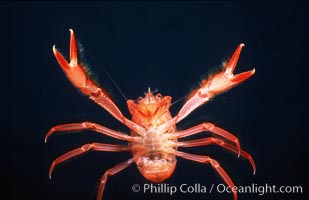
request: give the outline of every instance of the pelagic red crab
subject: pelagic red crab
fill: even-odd
[[[215,74],[202,82],[199,88],[192,92],[176,116],[172,116],[169,110],[171,103],[171,97],[153,93],[149,88],[144,97],[139,97],[137,101],[131,100],[127,101],[129,111],[132,116],[131,120],[125,117],[108,94],[93,81],[87,73],[85,66],[79,62],[76,41],[73,30],[70,30],[70,63],[63,57],[54,46],[53,52],[62,69],[74,86],[131,130],[131,134],[122,133],[92,122],[84,122],[65,124],[52,127],[47,134],[45,138],[45,143],[52,134],[57,132],[90,130],[122,140],[128,141],[128,145],[121,145],[101,143],[96,143],[86,144],[76,149],[70,151],[56,158],[52,163],[49,172],[50,179],[56,165],[78,155],[82,154],[91,150],[96,151],[105,151],[114,152],[129,151],[133,153],[131,158],[107,170],[102,176],[100,180],[97,195],[97,200],[102,199],[105,185],[108,177],[113,175],[135,163],[138,169],[143,176],[150,181],[156,183],[161,183],[170,177],[174,172],[176,165],[176,157],[180,157],[197,162],[209,164],[215,169],[229,187],[233,187],[234,183],[228,174],[220,165],[218,161],[206,155],[198,155],[186,153],[178,150],[179,147],[192,147],[210,145],[212,144],[217,145],[249,160],[255,173],[256,167],[253,159],[250,154],[241,149],[239,141],[237,137],[231,133],[217,126],[210,122],[204,122],[185,130],[177,130],[176,125],[194,110],[218,94],[224,92],[249,78],[255,73],[255,69],[235,75],[233,73],[237,63],[244,44],[240,44],[237,48],[229,61],[223,64],[223,71]],[[211,132],[213,137],[183,141],[178,141],[178,139],[183,138],[206,131]],[[234,199],[237,200],[237,191],[233,190]]]

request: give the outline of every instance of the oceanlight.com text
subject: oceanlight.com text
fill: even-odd
[[[303,193],[303,189],[302,186],[284,186],[270,185],[266,183],[265,185],[258,185],[253,183],[252,185],[244,186],[236,186],[230,187],[223,184],[219,184],[216,188],[217,192],[222,193],[226,192],[229,193],[236,191],[239,193],[254,194],[262,195],[267,194],[274,194],[278,193],[283,194],[299,194]]]
[[[171,185],[166,183],[156,184],[150,183],[140,185],[135,183],[132,187],[132,191],[135,192],[150,193],[167,194],[172,195],[178,192],[179,193],[188,194],[195,193],[206,194],[206,193],[210,194],[214,192],[221,193],[232,193],[236,191],[241,194],[241,193],[252,194],[256,194],[261,196],[265,194],[303,194],[303,186],[293,186],[283,185],[281,186],[277,185],[273,185],[266,183],[264,185],[260,185],[253,183],[251,185],[243,186],[235,186],[231,187],[224,184],[219,184],[217,185],[213,184],[208,186],[198,183],[192,184],[188,184],[184,183],[180,185]]]

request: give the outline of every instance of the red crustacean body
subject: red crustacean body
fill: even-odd
[[[82,122],[59,125],[52,127],[45,136],[45,143],[52,134],[57,132],[91,130],[121,140],[128,141],[129,145],[121,145],[101,143],[91,143],[72,150],[60,156],[53,161],[50,167],[49,174],[50,179],[55,166],[71,158],[89,151],[102,151],[115,152],[130,151],[134,155],[129,159],[107,170],[100,179],[97,196],[97,200],[101,200],[108,177],[113,175],[123,170],[135,162],[138,169],[143,176],[148,180],[155,183],[159,183],[164,181],[172,175],[176,166],[176,157],[179,157],[190,160],[211,165],[230,188],[235,186],[231,178],[215,159],[205,155],[198,155],[186,153],[177,148],[195,147],[209,145],[217,145],[246,159],[250,162],[254,173],[256,169],[255,163],[251,155],[241,148],[238,138],[231,133],[209,122],[204,122],[187,129],[178,131],[176,125],[198,107],[202,105],[218,94],[228,90],[249,78],[255,73],[255,69],[235,75],[233,73],[240,55],[242,49],[244,45],[240,44],[229,61],[223,64],[223,71],[216,74],[207,79],[202,81],[200,87],[192,92],[176,116],[172,116],[169,110],[171,103],[171,97],[152,93],[150,87],[144,97],[138,98],[137,102],[130,100],[127,101],[129,111],[132,116],[132,121],[125,117],[108,94],[95,83],[88,75],[83,64],[79,63],[75,36],[73,30],[70,30],[71,35],[70,48],[70,63],[63,57],[54,46],[53,49],[54,54],[63,71],[75,87],[108,112],[115,118],[130,129],[131,134],[122,133],[93,122]],[[213,133],[213,137],[182,141],[178,141],[178,139],[207,131]],[[234,200],[237,200],[237,191],[233,189]]]
[[[176,125],[168,126],[164,123],[172,119],[169,109],[171,102],[171,97],[167,96],[162,98],[160,94],[154,96],[149,89],[144,98],[138,98],[138,104],[136,104],[131,100],[128,101],[128,107],[132,117],[132,121],[146,129],[145,135],[136,142],[131,143],[132,146],[133,158],[139,170],[144,177],[152,182],[159,183],[170,177],[174,171],[176,166],[176,157],[172,153],[175,148],[174,144],[178,140],[172,137],[167,133],[176,133]],[[133,130],[131,135],[135,136],[137,135]]]

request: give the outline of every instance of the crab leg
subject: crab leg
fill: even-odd
[[[177,151],[175,149],[174,154],[177,156],[190,160],[202,163],[210,163],[220,176],[230,188],[233,188],[235,186],[233,182],[229,176],[226,172],[220,165],[217,161],[208,156],[204,156],[191,154],[183,152]],[[234,200],[237,200],[237,191],[235,190],[233,190],[234,196]]]
[[[237,152],[239,158],[241,151],[240,144],[238,138],[229,132],[222,129],[218,127],[211,123],[204,123],[200,124],[185,130],[170,134],[172,137],[181,138],[206,131],[209,131],[226,139],[234,143],[235,143]]]
[[[131,147],[127,146],[117,145],[98,143],[92,143],[90,144],[86,144],[81,147],[70,151],[60,156],[53,161],[50,167],[49,173],[49,177],[51,180],[51,175],[56,165],[57,165],[71,158],[79,155],[89,151],[91,150],[100,151],[118,152],[125,151],[130,151],[131,149]]]
[[[111,137],[116,138],[122,140],[133,141],[134,139],[134,137],[124,134],[120,132],[115,131],[101,125],[95,123],[89,122],[82,122],[80,123],[75,123],[59,125],[52,127],[48,132],[45,137],[45,143],[46,143],[48,138],[53,134],[56,132],[65,131],[74,131],[91,130],[107,135]]]
[[[188,115],[194,110],[201,105],[208,101],[213,97],[218,94],[224,92],[233,87],[239,84],[244,81],[250,77],[255,73],[255,69],[235,75],[233,73],[240,55],[242,48],[245,44],[240,44],[227,64],[224,64],[224,69],[221,73],[216,74],[208,79],[203,81],[200,88],[194,91],[190,96],[188,100],[180,110],[176,117],[176,124]]]
[[[216,144],[224,148],[237,154],[238,153],[238,149],[234,146],[230,144],[226,143],[221,139],[212,137],[208,138],[205,138],[188,141],[178,142],[175,144],[179,147],[189,147],[202,146],[207,145]],[[249,160],[250,163],[253,169],[253,174],[255,174],[256,170],[256,166],[254,161],[251,155],[245,151],[243,150],[241,150],[240,155],[248,160]]]
[[[53,52],[56,58],[62,69],[66,75],[75,87],[79,89],[80,91],[102,107],[110,113],[114,117],[121,122],[126,125],[131,129],[138,133],[144,132],[144,128],[125,118],[119,109],[112,100],[106,92],[104,91],[93,81],[90,78],[87,74],[85,68],[82,64],[78,63],[78,56],[75,36],[73,31],[74,30],[70,29],[70,62],[69,64],[60,52],[56,48],[54,44],[53,48]]]
[[[97,196],[97,200],[101,200],[102,198],[105,186],[108,177],[113,175],[123,170],[129,166],[135,161],[132,158],[124,162],[119,164],[108,170],[107,170],[101,178],[98,190]]]

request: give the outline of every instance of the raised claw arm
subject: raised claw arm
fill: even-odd
[[[235,75],[233,73],[240,55],[242,48],[245,44],[240,44],[227,64],[224,64],[224,70],[217,74],[202,82],[201,87],[193,92],[188,100],[181,109],[176,117],[176,123],[180,121],[188,115],[194,110],[198,107],[206,102],[217,94],[224,92],[249,78],[255,73],[255,69]]]
[[[113,101],[106,92],[101,89],[93,80],[91,80],[86,71],[84,66],[78,62],[78,56],[75,36],[73,31],[74,30],[70,29],[70,60],[69,64],[59,51],[53,45],[53,52],[56,58],[62,69],[65,73],[74,86],[80,90],[80,91],[102,107],[110,113],[114,117],[121,122],[126,125],[131,129],[138,133],[144,133],[144,128],[131,121],[125,117],[123,115]]]

